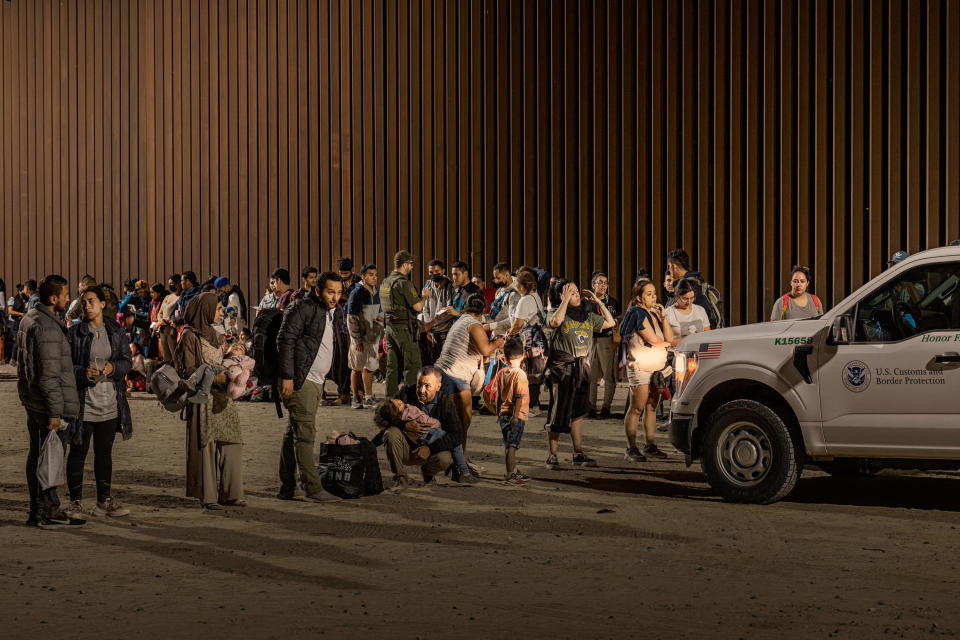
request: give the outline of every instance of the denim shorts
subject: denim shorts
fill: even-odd
[[[449,375],[445,372],[441,370],[442,377],[441,384],[441,390],[448,395],[455,394],[464,391],[471,391],[472,389],[470,380],[463,380]]]
[[[501,429],[505,448],[519,448],[525,426],[525,420],[515,419],[510,415],[503,415],[498,417],[498,425]]]

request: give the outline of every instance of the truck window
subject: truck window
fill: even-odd
[[[960,330],[960,263],[944,263],[940,264],[920,266],[910,270],[865,298],[858,306],[856,312],[855,341],[860,342],[889,342],[902,340],[923,333],[946,330]]]

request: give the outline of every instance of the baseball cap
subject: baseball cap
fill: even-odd
[[[220,276],[214,280],[214,287],[218,290],[225,286],[231,284],[228,278],[224,276]]]
[[[896,264],[905,259],[911,255],[906,251],[900,250],[895,252],[887,263],[888,264]]]
[[[406,250],[400,250],[395,254],[394,261],[395,266],[399,266],[407,262],[415,260],[417,258],[413,254]]]

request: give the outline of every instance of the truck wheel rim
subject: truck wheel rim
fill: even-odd
[[[762,428],[750,422],[737,422],[727,427],[721,435],[717,452],[719,466],[728,481],[739,486],[747,487],[755,485],[762,481],[768,473],[773,461],[773,453],[769,438]]]

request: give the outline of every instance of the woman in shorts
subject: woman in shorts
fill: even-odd
[[[481,320],[487,302],[481,293],[475,293],[468,297],[462,310],[462,315],[453,325],[448,333],[441,353],[435,364],[442,374],[441,390],[453,398],[462,426],[464,451],[466,456],[468,430],[472,419],[472,380],[483,359],[503,347],[504,341],[502,337],[490,341]],[[471,473],[478,476],[478,467],[471,465]]]
[[[656,285],[649,281],[638,281],[632,289],[633,305],[627,312],[620,327],[628,382],[630,386],[630,406],[624,418],[624,425],[628,446],[624,457],[629,461],[644,462],[648,456],[663,458],[667,456],[654,443],[656,428],[656,409],[660,401],[660,394],[650,386],[652,375],[666,366],[667,354],[674,336],[670,324],[664,321],[665,314],[662,305],[658,304]],[[646,444],[642,452],[637,445],[637,434],[642,413]]]

